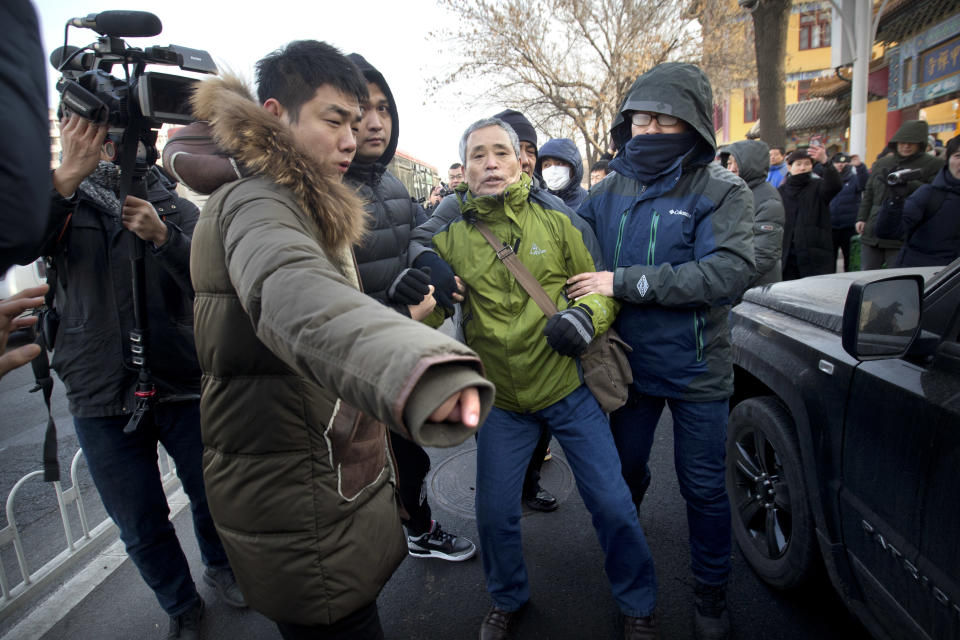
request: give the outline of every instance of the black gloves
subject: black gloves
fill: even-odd
[[[454,273],[450,266],[433,251],[423,251],[414,262],[414,267],[421,269],[428,269],[431,276],[431,282],[434,286],[434,296],[438,305],[444,308],[449,316],[453,314],[455,302],[451,296],[457,291]]]
[[[592,340],[594,329],[589,309],[582,306],[577,306],[558,312],[549,318],[543,331],[549,345],[560,354],[570,357],[578,357],[584,352]]]
[[[430,278],[429,273],[416,268],[407,268],[398,275],[387,290],[387,297],[390,302],[402,305],[418,305],[429,292]]]

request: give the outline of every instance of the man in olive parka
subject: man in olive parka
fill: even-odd
[[[656,427],[665,404],[670,406],[674,424],[675,464],[681,492],[687,504],[692,570],[696,581],[694,619],[697,638],[726,638],[729,630],[725,591],[730,569],[730,507],[725,488],[725,440],[729,398],[734,390],[729,319],[729,305],[739,297],[754,277],[753,197],[744,182],[714,162],[716,150],[712,117],[712,90],[706,75],[693,64],[662,63],[638,78],[631,88],[610,130],[619,153],[609,164],[614,173],[593,187],[578,212],[595,230],[608,271],[579,274],[569,280],[568,295],[575,299],[594,292],[612,296],[623,305],[614,326],[634,350],[629,355],[634,377],[627,405],[611,414],[611,424],[626,479],[638,505],[650,481],[647,463]]]
[[[911,120],[903,123],[888,143],[889,153],[876,161],[870,170],[870,175],[860,204],[855,229],[860,236],[861,250],[861,270],[879,269],[885,264],[892,267],[903,242],[898,239],[886,239],[877,237],[875,228],[881,205],[887,197],[887,179],[890,173],[906,169],[919,169],[922,173],[921,177],[908,182],[905,196],[910,194],[924,184],[930,183],[944,165],[943,160],[926,153],[928,126],[925,120]]]
[[[315,41],[295,41],[257,63],[259,100],[255,100],[240,80],[227,76],[200,82],[194,97],[194,115],[209,122],[217,145],[244,167],[246,177],[223,185],[209,197],[194,232],[190,269],[196,294],[194,310],[197,354],[203,372],[201,405],[204,476],[210,510],[249,606],[276,622],[284,638],[319,637],[382,638],[376,596],[409,550],[400,522],[386,428],[428,446],[454,446],[474,433],[492,399],[492,386],[481,378],[482,366],[473,351],[393,310],[362,293],[352,249],[364,234],[365,216],[360,199],[340,181],[357,147],[353,132],[360,120],[360,102],[368,97],[367,82],[335,47]]]

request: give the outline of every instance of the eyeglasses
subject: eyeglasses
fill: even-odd
[[[679,122],[679,118],[675,116],[664,114],[653,114],[641,112],[635,112],[632,116],[632,124],[641,127],[645,127],[649,125],[654,118],[660,126],[671,126],[675,125]]]

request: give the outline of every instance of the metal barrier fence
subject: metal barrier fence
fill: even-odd
[[[43,477],[43,470],[34,471],[20,478],[10,491],[5,503],[7,526],[0,530],[0,548],[7,547],[12,543],[22,580],[11,587],[2,563],[0,563],[0,620],[4,619],[16,609],[31,601],[42,589],[81,562],[96,547],[95,543],[116,532],[116,528],[109,516],[91,528],[89,524],[78,480],[79,463],[82,456],[82,448],[75,453],[70,466],[70,478],[72,486],[64,491],[59,480],[50,484],[55,492],[67,547],[36,571],[30,572],[21,533],[17,526],[14,510],[14,503],[19,489],[32,479]],[[179,485],[173,462],[164,449],[159,446],[158,455],[164,490],[168,494]],[[76,504],[81,531],[75,538],[67,507],[72,503]]]

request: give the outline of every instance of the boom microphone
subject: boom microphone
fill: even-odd
[[[162,32],[162,23],[156,15],[143,11],[111,10],[98,13],[89,14],[84,18],[72,18],[67,24],[75,27],[92,29],[102,35],[113,37],[149,37],[157,35]]]

